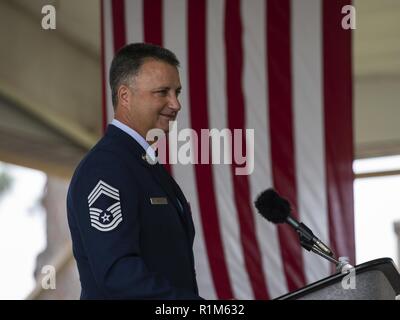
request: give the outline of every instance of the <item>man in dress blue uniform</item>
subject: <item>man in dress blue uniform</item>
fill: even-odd
[[[122,48],[113,59],[110,70],[110,83],[115,115],[104,136],[85,157],[78,166],[71,181],[67,198],[68,220],[72,238],[74,256],[77,262],[82,289],[81,299],[199,299],[195,273],[193,252],[194,228],[188,203],[178,185],[161,164],[150,164],[146,159],[156,159],[154,150],[145,139],[148,131],[155,128],[168,132],[169,121],[174,121],[181,107],[178,98],[181,88],[178,70],[179,62],[173,53],[163,48],[147,44],[131,44]]]

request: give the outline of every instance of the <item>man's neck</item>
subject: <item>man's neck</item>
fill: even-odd
[[[137,133],[144,139],[146,139],[146,133],[144,132],[136,126],[132,126],[132,121],[128,121],[130,120],[125,116],[120,115],[118,112],[116,112],[114,118],[115,119],[119,121],[121,123],[133,130]],[[150,141],[149,144],[151,144]]]

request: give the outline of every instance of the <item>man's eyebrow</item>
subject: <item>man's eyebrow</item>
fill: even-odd
[[[153,91],[162,90],[170,90],[171,88],[172,87],[164,86],[160,86],[162,87],[157,87],[153,89]],[[180,86],[176,88],[176,91],[181,91],[182,89],[182,87]]]
[[[162,90],[168,90],[171,88],[167,86],[159,86],[161,87],[157,87],[153,89],[153,91]]]

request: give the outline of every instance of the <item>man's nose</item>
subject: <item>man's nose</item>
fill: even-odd
[[[181,106],[177,96],[176,95],[172,95],[169,101],[169,108],[175,111],[179,111],[181,108]]]

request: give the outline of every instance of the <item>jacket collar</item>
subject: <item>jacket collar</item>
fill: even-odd
[[[139,159],[146,165],[150,165],[146,160],[146,150],[133,138],[129,134],[117,127],[113,125],[108,125],[105,134],[104,138],[109,138],[113,140],[117,140],[120,143],[125,147],[127,151],[134,154],[135,157]]]

